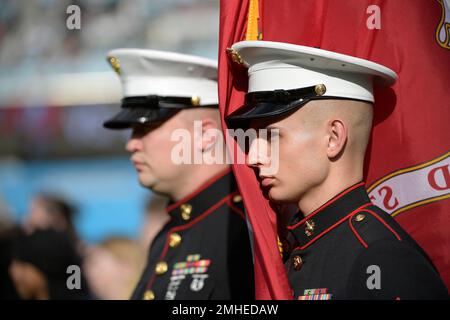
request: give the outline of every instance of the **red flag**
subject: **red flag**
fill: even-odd
[[[291,292],[277,246],[277,231],[276,216],[261,193],[254,172],[243,164],[238,164],[233,167],[241,193],[244,199],[247,212],[252,213],[248,215],[254,235],[253,242],[255,273],[255,287],[257,299],[291,299]],[[233,44],[245,38],[247,15],[247,1],[221,1],[221,12],[219,54],[219,91],[220,107],[222,114],[228,114],[228,106],[239,106],[243,102],[247,87],[247,69],[241,68],[229,69],[229,61],[225,50]],[[234,151],[239,153],[240,149],[235,146]],[[222,120],[224,128],[227,127]]]
[[[366,184],[373,202],[391,214],[415,239],[433,260],[448,288],[450,288],[450,189],[450,132],[448,125],[450,118],[450,91],[447,87],[450,81],[450,0],[389,1],[375,0],[311,0],[295,1],[259,0],[259,30],[263,40],[285,42],[315,47],[367,59],[385,65],[398,73],[400,79],[391,90],[375,91],[374,128],[366,159]],[[262,197],[252,171],[238,164],[235,169],[244,198],[249,218],[254,230],[255,262],[256,281],[265,281],[257,286],[257,299],[285,298],[290,294],[285,276],[279,269],[282,261],[277,256],[276,232],[277,228],[275,214]],[[245,91],[245,72],[236,64],[232,64],[224,51],[234,43],[244,39],[246,29],[249,1],[234,1],[226,0],[221,2],[219,60],[219,95],[221,111],[227,115],[242,105]]]

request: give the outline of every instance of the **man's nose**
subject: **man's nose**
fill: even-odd
[[[129,153],[133,153],[142,149],[142,143],[141,139],[132,136],[128,141],[126,145],[126,149]]]
[[[268,145],[267,141],[259,138],[253,140],[250,146],[249,151],[247,157],[247,166],[257,168],[263,165],[266,165],[270,163],[270,159],[268,153]]]

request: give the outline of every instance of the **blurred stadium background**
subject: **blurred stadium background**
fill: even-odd
[[[219,0],[80,0],[76,1],[54,0],[0,0],[0,210],[4,220],[10,218],[19,223],[27,213],[30,201],[37,192],[55,192],[75,204],[79,211],[75,223],[82,240],[92,244],[116,234],[136,239],[144,216],[144,207],[150,192],[139,186],[136,175],[124,149],[129,132],[114,132],[103,129],[102,122],[117,110],[121,96],[120,82],[106,61],[106,53],[112,48],[127,47],[158,49],[198,55],[216,59],[217,49]],[[70,30],[66,27],[67,7],[74,4],[81,8],[81,30]]]

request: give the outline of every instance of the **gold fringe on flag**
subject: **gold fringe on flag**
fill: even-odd
[[[259,11],[259,0],[249,0],[249,5],[247,21],[246,40],[261,40],[262,38],[262,34],[260,34],[258,29]]]
[[[283,245],[278,235],[277,238],[277,242],[278,248],[281,258],[283,258],[283,254],[284,250],[283,249]]]

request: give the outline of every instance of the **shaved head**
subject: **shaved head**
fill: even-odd
[[[337,119],[341,120],[346,124],[348,129],[347,134],[346,153],[351,157],[364,157],[371,131],[373,116],[373,104],[366,102],[353,100],[339,99],[327,99],[323,100],[315,100],[310,102],[298,111],[298,113],[301,125],[313,129],[319,130],[323,129],[333,121]]]

